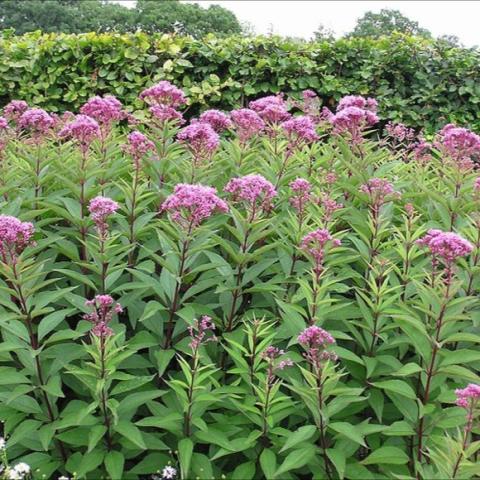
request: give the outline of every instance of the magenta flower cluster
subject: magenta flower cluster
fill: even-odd
[[[174,192],[162,203],[161,211],[168,212],[173,220],[181,226],[189,231],[193,228],[198,226],[204,220],[210,217],[215,211],[224,212],[228,212],[228,205],[217,196],[217,192],[215,188],[199,185],[179,184],[175,186]]]
[[[265,127],[265,123],[256,112],[250,109],[239,109],[231,111],[231,118],[241,143],[244,143],[260,133]]]
[[[301,241],[301,248],[313,258],[315,264],[313,269],[318,276],[323,271],[323,267],[326,248],[330,245],[333,247],[337,247],[341,245],[341,240],[333,238],[327,229],[317,229],[307,234]]]
[[[307,116],[296,116],[291,119],[286,121],[281,124],[282,128],[286,135],[289,141],[289,149],[299,149],[306,145],[318,141],[319,137],[315,129],[315,125],[312,119]]]
[[[131,155],[134,160],[135,165],[138,170],[140,167],[140,159],[148,153],[155,151],[155,144],[139,131],[132,131],[127,137],[127,142],[124,146],[124,151]]]
[[[455,392],[457,398],[455,403],[459,406],[463,408],[469,408],[473,403],[475,404],[479,402],[480,398],[480,385],[476,384],[469,384],[466,388],[462,389],[456,389]]]
[[[29,107],[26,101],[20,100],[12,100],[4,107],[3,112],[4,116],[10,121],[17,122],[21,116]]]
[[[88,207],[91,217],[95,224],[99,235],[101,239],[105,239],[108,233],[108,217],[113,214],[117,211],[119,207],[118,203],[108,197],[98,196],[91,200]]]
[[[218,147],[220,142],[218,134],[215,131],[209,124],[198,122],[189,125],[181,130],[178,135],[178,139],[185,144],[192,154],[194,162],[197,165],[203,161],[209,159]]]
[[[54,125],[55,121],[45,110],[38,108],[31,108],[33,109],[28,109],[19,117],[18,124],[21,129],[30,131],[34,136],[37,139],[41,138],[41,136],[46,134]]]
[[[470,254],[473,250],[473,245],[468,241],[456,233],[450,232],[446,232],[436,229],[430,229],[425,236],[417,241],[418,245],[427,247],[432,255],[442,258],[447,263],[451,263],[459,258]]]
[[[439,133],[439,139],[436,146],[441,150],[461,169],[470,169],[474,166],[474,162],[480,158],[480,136],[465,128],[456,127],[454,124],[447,124]]]
[[[386,124],[385,129],[387,133],[388,137],[390,137],[393,141],[398,143],[407,142],[411,142],[415,137],[415,133],[414,129],[408,127],[402,123],[395,123],[390,121]]]
[[[93,308],[93,311],[84,315],[83,319],[93,323],[91,330],[93,335],[103,339],[113,334],[113,330],[107,325],[112,319],[114,314],[122,313],[123,309],[121,305],[115,301],[110,295],[103,294],[101,295],[96,295],[93,299],[85,301],[85,306]]]
[[[249,108],[257,113],[263,121],[270,125],[276,124],[288,120],[291,116],[287,109],[287,104],[281,95],[271,95],[249,102]]]
[[[232,127],[232,122],[227,114],[218,110],[212,109],[204,112],[200,115],[199,120],[200,123],[207,123],[218,133],[228,129]]]
[[[35,230],[31,222],[22,222],[16,217],[5,215],[0,215],[0,253],[1,261],[6,264],[11,264],[16,262],[17,257],[26,247],[32,243],[32,236]]]
[[[360,191],[368,195],[372,204],[377,206],[381,206],[393,196],[396,197],[399,195],[395,190],[392,184],[388,180],[380,178],[371,178],[364,184],[360,186]]]
[[[88,116],[96,120],[101,127],[103,135],[107,135],[113,123],[117,122],[125,118],[126,115],[124,111],[121,102],[115,97],[111,95],[107,95],[103,97],[96,96],[88,100],[80,109],[80,113]]]
[[[59,135],[62,138],[71,138],[78,142],[81,150],[85,153],[88,149],[93,140],[100,137],[100,129],[96,120],[86,115],[81,114],[76,116],[74,120],[67,124],[60,130]]]
[[[311,184],[308,180],[301,178],[297,178],[289,184],[290,188],[293,192],[293,194],[290,199],[290,202],[293,207],[300,212],[302,211],[311,198],[311,192],[312,188]]]
[[[245,176],[231,179],[224,188],[224,190],[232,195],[232,199],[237,202],[243,202],[247,204],[247,208],[251,211],[252,217],[254,217],[259,207],[265,210],[269,209],[273,198],[278,194],[272,183],[265,179],[262,175],[254,174],[250,174]]]
[[[336,360],[337,356],[335,353],[327,350],[329,346],[335,343],[335,340],[331,334],[322,328],[314,325],[308,327],[300,333],[297,339],[300,344],[306,349],[306,353],[304,355],[308,363],[310,363],[317,371],[321,369],[324,362],[328,360]]]
[[[161,105],[176,108],[186,103],[186,98],[184,92],[180,89],[172,84],[168,81],[164,80],[142,91],[139,98],[153,105]]]

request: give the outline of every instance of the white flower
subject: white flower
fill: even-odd
[[[30,469],[31,470],[29,465],[23,462],[20,462],[13,467],[13,469],[19,473],[24,475],[30,473]]]
[[[177,474],[177,470],[174,468],[170,466],[165,466],[162,471],[162,478],[165,479],[173,479],[175,478]]]
[[[0,451],[3,451],[6,447],[6,442],[4,438],[2,437],[0,437]]]
[[[62,477],[58,477],[58,480],[70,480],[69,477],[65,476],[60,476]]]
[[[23,476],[22,474],[13,469],[8,469],[6,472],[7,477],[5,477],[9,480],[22,480]]]

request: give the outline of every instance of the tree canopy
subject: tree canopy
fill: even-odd
[[[197,4],[189,4],[181,3],[177,0],[138,0],[134,9],[105,0],[0,0],[0,28],[14,28],[17,35],[31,31],[40,30],[48,32],[81,33],[91,31],[101,32],[106,31],[131,32],[139,29],[149,32],[172,32],[176,31],[196,37],[200,37],[210,32],[220,35],[241,33],[241,26],[235,15],[230,11],[217,5],[204,8]]]
[[[349,36],[358,37],[368,37],[377,38],[384,35],[389,35],[395,32],[430,38],[431,34],[429,31],[419,26],[418,22],[414,21],[403,15],[400,11],[392,9],[383,9],[378,13],[368,12],[358,20],[356,26]]]

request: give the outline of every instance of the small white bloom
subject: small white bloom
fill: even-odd
[[[3,451],[6,447],[6,442],[4,438],[2,437],[0,437],[0,451]]]
[[[30,473],[30,469],[31,470],[29,465],[23,462],[19,462],[21,463],[16,464],[13,468],[15,471],[23,475]]]
[[[69,477],[65,476],[60,476],[62,477],[58,477],[58,480],[70,480]]]
[[[23,476],[22,474],[13,469],[8,469],[6,472],[6,478],[9,480],[22,480]]]
[[[175,478],[177,474],[177,470],[174,468],[170,466],[165,466],[162,471],[162,478],[165,479],[173,479]]]

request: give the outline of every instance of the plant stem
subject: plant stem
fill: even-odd
[[[100,378],[103,384],[101,392],[101,400],[102,408],[104,419],[104,424],[106,428],[106,436],[107,448],[109,452],[112,448],[112,442],[110,428],[110,419],[108,414],[107,405],[107,394],[104,383],[106,379],[105,356],[105,337],[102,335],[100,338],[100,357],[101,367]]]

